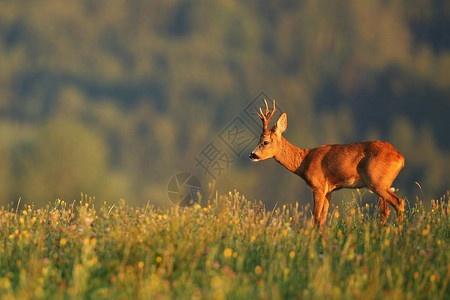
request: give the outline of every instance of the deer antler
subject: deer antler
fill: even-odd
[[[265,112],[264,114],[261,107],[259,108],[259,112],[256,113],[263,122],[263,127],[264,131],[268,130],[270,121],[274,114],[276,110],[276,106],[275,99],[273,101],[273,109],[274,110],[270,111],[266,99],[264,99],[265,107]]]

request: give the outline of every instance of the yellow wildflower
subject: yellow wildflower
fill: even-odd
[[[231,257],[233,252],[232,249],[228,248],[226,248],[223,252],[224,257],[227,258]]]

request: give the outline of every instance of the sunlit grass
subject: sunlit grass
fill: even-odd
[[[321,236],[311,224],[310,210],[297,204],[266,210],[262,204],[249,201],[235,192],[214,199],[202,206],[179,207],[163,210],[151,206],[131,207],[122,202],[112,206],[97,203],[91,198],[83,196],[81,200],[69,204],[59,199],[42,210],[27,206],[1,208],[0,213],[0,295],[4,299],[45,298],[135,298],[152,299],[179,298],[194,299],[248,298],[381,299],[412,299],[425,298],[443,299],[449,296],[449,213],[448,196],[425,203],[419,202],[409,210],[407,220],[399,226],[393,221],[381,227],[375,208],[369,205],[358,205],[357,194],[353,200],[331,208],[325,229]]]

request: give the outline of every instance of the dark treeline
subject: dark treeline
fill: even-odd
[[[372,139],[388,140],[406,156],[406,165],[395,183],[400,195],[412,201],[422,194],[415,182],[419,183],[426,196],[439,197],[450,187],[450,148],[450,2],[442,0],[386,1],[382,0],[352,1],[307,0],[301,1],[230,1],[226,0],[114,1],[17,1],[2,1],[0,8],[0,204],[7,204],[22,197],[23,201],[40,205],[59,197],[68,201],[79,198],[80,191],[95,196],[102,201],[116,201],[121,197],[136,205],[148,202],[167,206],[166,188],[171,177],[181,171],[197,174],[205,185],[212,178],[204,176],[194,160],[210,142],[217,139],[224,128],[262,91],[275,98],[289,117],[288,131],[284,134],[292,143],[307,148],[326,143],[340,143]],[[262,200],[269,204],[311,200],[304,183],[272,161],[253,164],[244,157],[256,140],[217,177],[217,186],[222,193],[235,188],[253,199]]]

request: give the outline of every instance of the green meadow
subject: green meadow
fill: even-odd
[[[111,206],[83,195],[80,200],[69,203],[59,199],[40,209],[27,205],[11,205],[0,209],[0,299],[11,299],[247,299],[448,299],[450,270],[449,259],[449,193],[438,200],[418,200],[407,208],[407,217],[399,226],[392,215],[386,226],[380,225],[377,205],[362,205],[356,192],[352,200],[331,206],[324,232],[320,233],[311,225],[311,209],[297,204],[266,209],[263,204],[250,201],[236,191],[222,196],[216,195],[201,205],[160,209],[150,205],[134,207],[127,205],[125,200]]]

